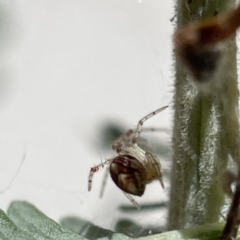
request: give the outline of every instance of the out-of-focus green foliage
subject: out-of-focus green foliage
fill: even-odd
[[[6,219],[4,220],[10,224],[6,225],[1,224],[0,228],[0,232],[5,238],[1,239],[12,240],[19,239],[20,234],[25,234],[22,239],[40,240],[44,239],[61,240],[85,240],[86,238],[80,236],[65,228],[64,228],[41,212],[37,208],[31,204],[27,202],[23,201],[13,201],[7,211],[8,219],[6,215],[0,220]],[[11,232],[15,232],[15,236],[12,236]],[[26,238],[25,239],[25,235],[30,237]]]
[[[219,240],[224,226],[224,223],[212,223],[214,224],[209,224],[193,227],[187,229],[172,231],[167,232],[157,235],[153,235],[151,236],[138,238],[138,240]],[[236,239],[239,240],[240,238],[240,233],[239,231]]]
[[[1,209],[0,212],[0,240],[41,240],[45,239],[52,240],[76,240],[99,239],[126,240],[132,239],[122,234],[118,234],[113,232],[109,230],[103,229],[94,225],[87,221],[82,220],[79,218],[69,217],[62,220],[63,225],[66,225],[66,227],[60,225],[48,217],[37,209],[36,207],[29,203],[24,201],[15,201],[10,204],[6,215]],[[82,236],[79,235],[80,231]]]
[[[60,221],[61,225],[69,229],[74,232],[87,238],[88,239],[95,239],[102,238],[104,237],[108,239],[112,239],[112,238],[115,233],[109,230],[101,228],[95,225],[90,222],[85,220],[78,217],[73,217],[69,216],[71,217],[66,217],[64,218]]]
[[[155,203],[141,204],[141,212],[147,210],[154,210],[164,208],[166,208],[167,204],[167,202],[153,202]],[[124,204],[119,206],[119,210],[125,212],[123,211],[130,212],[139,212],[136,208],[135,206],[128,204],[124,205]]]
[[[24,201],[15,201],[11,203],[6,215],[1,209],[0,212],[0,240],[41,240],[45,239],[52,240],[87,240],[85,239],[94,240],[96,239],[101,240],[129,240],[133,239],[144,240],[193,240],[210,240],[218,239],[221,235],[224,223],[218,223],[199,226],[177,231],[173,231],[137,238],[131,238],[121,233],[132,234],[128,231],[134,231],[135,237],[138,235],[153,234],[153,232],[143,228],[137,224],[127,220],[121,220],[116,225],[116,229],[117,233],[99,227],[89,222],[77,217],[67,217],[61,220],[62,226],[57,223],[38,210],[36,207],[29,203]],[[237,239],[240,239],[240,233],[238,233]]]
[[[143,227],[135,222],[132,221],[127,219],[121,219],[123,220],[119,220],[116,224],[115,229],[116,232],[124,234],[130,237],[135,238],[144,236],[148,236],[154,234],[160,233],[163,231],[163,227]]]

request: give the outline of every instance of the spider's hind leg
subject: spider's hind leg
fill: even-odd
[[[130,200],[137,209],[137,210],[141,210],[141,206],[137,203],[131,195],[126,193],[126,192],[123,191],[124,195]]]
[[[151,169],[149,168],[150,173],[149,178],[150,180],[151,178],[151,181],[155,179],[158,179],[163,189],[164,189],[164,184],[162,175],[161,166],[160,160],[155,156],[151,153],[150,152],[146,152],[145,155],[148,162],[151,167]]]
[[[101,199],[104,193],[104,189],[105,190],[108,177],[109,173],[109,169],[107,168],[105,171],[102,183],[100,194],[100,197]]]

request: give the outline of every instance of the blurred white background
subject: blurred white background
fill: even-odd
[[[174,25],[170,20],[174,15],[172,1],[146,0],[67,0],[27,0],[13,1],[1,0],[0,5],[0,145],[0,188],[1,194],[0,207],[5,211],[11,201],[17,199],[26,200],[32,203],[51,218],[58,220],[63,216],[71,214],[77,215],[105,228],[113,228],[118,216],[130,216],[130,214],[118,212],[118,205],[130,203],[109,178],[104,197],[99,200],[99,192],[103,172],[95,173],[93,181],[93,190],[87,193],[87,181],[90,167],[114,155],[110,148],[108,152],[97,147],[101,142],[100,132],[101,126],[115,120],[127,128],[133,128],[142,117],[154,110],[170,103],[173,78],[171,58],[172,51],[171,40]],[[167,190],[162,190],[158,182],[148,186],[142,198],[134,198],[140,203],[165,200]],[[152,126],[171,129],[171,110],[166,110],[147,122],[145,126]],[[153,212],[132,215],[141,225],[146,221],[157,224],[164,220],[160,215],[152,216]],[[154,133],[167,147],[170,140],[170,134],[161,135]],[[23,159],[25,153],[25,160],[16,176],[16,174]]]

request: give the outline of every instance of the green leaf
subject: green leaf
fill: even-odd
[[[36,207],[29,203],[24,201],[15,201],[11,203],[7,213],[11,221],[20,229],[18,233],[23,232],[27,235],[33,236],[30,238],[22,238],[26,240],[29,239],[44,240],[42,239],[61,240],[85,240],[86,238],[80,236],[61,226],[57,223],[49,218],[44,214],[37,209]],[[5,228],[1,226],[1,231],[5,232]],[[5,238],[10,240],[15,239],[21,239],[19,238]],[[1,220],[5,218],[1,218]]]
[[[25,232],[20,230],[7,216],[0,208],[0,240],[32,240],[36,239],[32,237]]]
[[[49,218],[37,209],[36,207],[29,203],[24,201],[13,201],[8,210],[8,216],[0,209],[0,240],[43,240],[47,239],[52,240],[87,240],[85,239],[94,240],[131,240],[132,238],[120,233],[115,233],[109,230],[101,228],[89,222],[77,217],[66,217],[61,222],[63,227]],[[139,240],[210,240],[217,240],[221,235],[225,223],[213,223],[181,230],[165,232],[164,233],[137,238]],[[129,222],[125,220],[117,227],[123,228],[128,226]],[[135,227],[135,231],[141,231],[141,229],[134,225]],[[238,233],[237,239],[240,240],[240,233]],[[83,235],[85,237],[77,235],[79,234]]]

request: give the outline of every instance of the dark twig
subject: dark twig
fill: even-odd
[[[236,188],[232,201],[227,217],[226,224],[221,237],[220,239],[223,240],[235,240],[236,238],[240,222],[239,210],[240,202],[240,169],[239,169],[237,178],[236,179]]]

